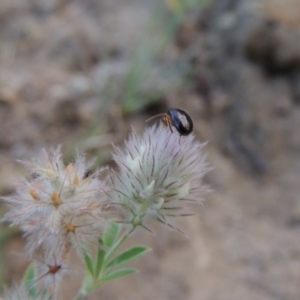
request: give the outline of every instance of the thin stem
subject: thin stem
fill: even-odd
[[[114,245],[110,248],[105,256],[105,261],[108,261],[114,254],[123,244],[127,239],[129,235],[129,233],[127,230]]]
[[[74,300],[84,300],[84,299],[87,295],[88,293],[82,288],[75,297]]]
[[[75,297],[74,300],[84,300],[87,295],[91,292],[95,290],[100,288],[102,286],[103,282],[101,282],[101,276],[98,277],[100,278],[95,279],[89,278],[90,274],[86,273],[81,287],[79,291]],[[105,256],[105,262],[108,262],[115,253],[123,244],[127,239],[129,237],[129,233],[127,230],[113,245],[108,251]]]
[[[84,300],[85,298],[92,290],[93,283],[91,281],[88,276],[90,275],[87,273],[86,273],[82,283],[82,285],[79,291],[75,297],[74,300]]]

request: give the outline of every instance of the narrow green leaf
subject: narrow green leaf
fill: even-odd
[[[84,252],[84,259],[88,270],[91,276],[94,277],[94,272],[93,261],[90,255],[86,252]]]
[[[107,281],[115,279],[129,275],[137,272],[137,270],[133,269],[122,269],[111,273],[101,278],[101,281]]]
[[[106,252],[104,249],[99,248],[98,250],[97,257],[97,262],[95,272],[95,278],[99,278],[98,277],[102,269],[105,256]]]
[[[125,264],[136,259],[150,250],[148,247],[142,246],[136,246],[126,250],[110,261],[106,264],[105,268],[115,268]]]
[[[102,239],[104,246],[108,247],[106,248],[111,248],[117,239],[119,235],[120,231],[120,225],[112,222],[113,223],[110,223],[104,233],[103,239]]]
[[[41,296],[42,299],[47,299],[46,297],[47,295],[49,299],[50,295],[49,297],[48,292],[46,288],[42,291]]]
[[[28,293],[29,296],[34,297],[36,296],[38,292],[38,288],[34,282],[36,280],[37,276],[36,268],[34,263],[31,263],[26,270],[24,275],[23,278],[23,283],[24,287]]]
[[[111,248],[107,251],[105,259],[107,261],[111,260],[110,259],[117,251],[127,239],[128,237],[128,233],[124,233],[123,236],[122,236],[113,244]]]

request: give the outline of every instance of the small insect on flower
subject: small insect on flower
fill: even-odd
[[[171,126],[174,126],[180,135],[184,135],[185,136],[190,134],[193,130],[193,123],[191,117],[184,111],[180,109],[176,109],[172,108],[167,111],[167,113],[159,114],[152,117],[146,120],[146,122],[158,117],[162,117],[162,121],[166,127],[168,125],[172,133],[173,131]]]

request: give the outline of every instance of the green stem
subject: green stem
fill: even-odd
[[[97,289],[99,289],[102,285],[102,283],[98,280],[93,280],[93,282],[90,281],[85,278],[83,282],[83,284],[80,290],[76,296],[75,296],[74,300],[84,300],[87,295]],[[87,273],[86,277],[88,275]]]
[[[86,296],[92,291],[91,288],[92,285],[88,277],[89,275],[90,274],[86,273],[85,278],[84,277],[83,282],[81,288],[75,297],[74,300],[81,300],[85,299]]]
[[[84,299],[87,294],[85,291],[82,290],[81,289],[75,297],[74,300],[84,300]]]
[[[123,244],[127,239],[129,235],[128,231],[127,233],[126,231],[121,237],[109,250],[105,256],[105,261],[109,261],[109,260],[115,253]]]
[[[87,273],[86,272],[81,288],[78,293],[75,297],[74,300],[84,300],[87,295],[102,286],[101,277],[95,280],[91,281],[89,277],[91,275]],[[127,239],[129,235],[129,232],[125,232],[114,244],[108,251],[105,256],[105,262],[108,262],[110,259],[115,253],[123,244]]]

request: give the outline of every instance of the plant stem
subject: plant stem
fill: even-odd
[[[109,250],[105,256],[105,261],[108,261],[115,253],[123,244],[127,239],[129,235],[128,231],[127,233],[126,231],[116,242]]]
[[[87,294],[85,291],[82,290],[81,289],[75,297],[74,300],[84,300],[84,299]]]
[[[100,277],[91,281],[89,277],[90,275],[87,271],[83,280],[82,285],[79,291],[75,297],[74,300],[84,300],[87,295],[91,292],[102,286],[101,279],[101,274]],[[105,260],[107,263],[110,259],[123,244],[127,239],[129,235],[129,231],[126,231],[112,246],[107,252],[105,256]]]

